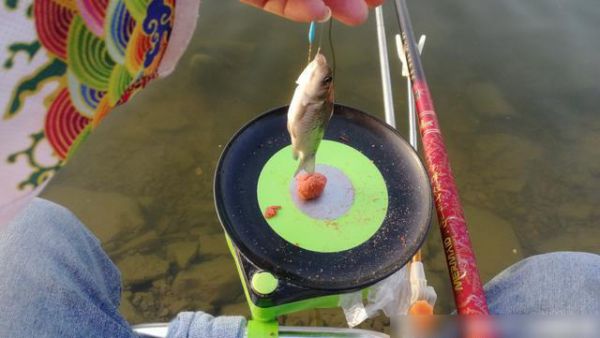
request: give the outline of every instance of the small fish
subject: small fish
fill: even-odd
[[[315,58],[306,67],[296,82],[298,86],[295,90],[288,112],[288,121],[287,126],[292,142],[293,156],[294,160],[300,159],[300,163],[294,177],[302,170],[310,174],[314,173],[316,152],[323,137],[328,123],[333,113],[334,90],[333,81],[333,73],[324,55],[317,51]]]

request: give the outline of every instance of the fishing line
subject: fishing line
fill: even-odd
[[[309,26],[308,37],[309,45],[308,54],[309,62],[312,58],[312,51],[316,35],[316,24],[313,20]],[[323,35],[324,25],[320,25],[319,32],[318,50],[320,50],[322,46]],[[330,43],[330,47],[332,47],[332,41],[331,43],[332,35],[331,31],[332,29],[333,20],[330,20],[329,25],[329,36],[328,38]]]
[[[322,45],[323,30],[324,25],[322,24],[320,25],[319,38],[319,43],[318,45],[319,49],[320,49]]]
[[[329,41],[329,46],[331,51],[332,57],[332,76],[334,82],[336,78],[335,74],[336,72],[336,61],[335,52],[333,44],[333,32],[332,34],[333,28],[333,19],[330,19],[329,22],[329,37],[328,35]]]
[[[332,77],[335,82],[336,64],[336,60],[334,47],[333,42],[333,19],[329,19],[329,24],[328,33],[329,47],[331,51],[332,61]],[[313,20],[309,26],[308,39],[309,43],[308,50],[308,63],[310,63],[312,59],[312,53],[316,32],[316,24]],[[318,47],[317,52],[321,50],[323,37],[324,33],[324,25],[320,25],[319,32],[319,36]]]
[[[309,43],[308,52],[308,63],[310,63],[312,56],[312,47],[314,42],[315,36],[315,30],[316,23],[313,21],[312,21],[309,27],[308,39]]]

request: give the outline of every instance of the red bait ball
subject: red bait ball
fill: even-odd
[[[320,197],[324,190],[327,183],[327,179],[324,175],[317,173],[312,174],[301,174],[297,176],[297,191],[300,198],[305,201],[312,200]]]
[[[275,217],[280,209],[281,209],[281,206],[268,206],[266,210],[264,216],[268,219]]]

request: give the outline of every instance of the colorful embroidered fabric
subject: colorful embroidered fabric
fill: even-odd
[[[114,107],[123,103],[158,75],[158,69],[170,39],[175,17],[175,0],[1,0],[0,19],[3,23],[0,36],[0,103],[5,106],[0,119],[0,227],[15,213],[19,206],[38,193],[51,176],[60,168],[83,140]]]

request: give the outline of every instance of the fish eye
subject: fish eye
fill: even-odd
[[[322,84],[326,84],[330,83],[333,79],[332,76],[329,75],[325,77],[322,82],[324,83]]]

